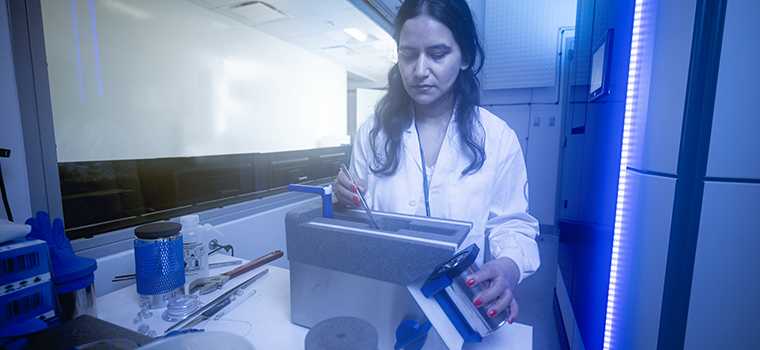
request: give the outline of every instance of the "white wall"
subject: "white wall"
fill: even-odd
[[[0,0],[0,148],[11,149],[11,154],[9,158],[0,158],[0,164],[10,207],[14,222],[23,223],[26,219],[31,217],[31,208],[27,178],[25,155],[22,134],[14,68],[12,53],[6,0]],[[0,218],[7,219],[5,210],[0,208]]]
[[[374,114],[374,108],[377,103],[386,93],[386,89],[372,89],[356,88],[356,130],[371,116]]]
[[[486,0],[484,35],[486,59],[484,82],[484,89],[504,89],[546,87],[555,85],[557,30],[559,26],[559,0],[505,1]]]
[[[58,158],[59,162],[129,159],[284,151],[324,146],[324,140],[346,135],[346,71],[344,67],[186,0],[146,0],[74,1],[42,0],[42,9]]]
[[[468,0],[482,35],[489,31],[484,43],[489,64],[481,75],[481,81],[485,82],[481,104],[504,120],[517,134],[525,155],[530,187],[530,212],[542,225],[553,226],[556,219],[555,214],[560,142],[563,115],[560,86],[563,82],[560,75],[561,63],[564,58],[557,55],[561,48],[560,27],[575,27],[577,0],[547,0],[539,2],[520,2],[507,6],[512,14],[509,18],[519,18],[521,22],[542,26],[537,37],[534,32],[522,30],[515,34],[510,32],[516,23],[486,23],[486,21],[505,21],[508,17],[494,17],[487,12],[505,6],[500,0]],[[531,66],[533,61],[554,62],[553,67],[542,66],[539,73],[544,75],[541,81],[554,80],[553,85],[522,75],[524,70],[509,70],[505,72],[497,70],[499,57],[492,56],[507,53],[515,43],[519,44],[520,55],[505,58],[523,66]],[[503,86],[534,86],[525,88],[498,88]],[[565,33],[565,38],[574,35],[570,31]],[[488,38],[495,38],[495,42],[488,42]],[[494,82],[494,76],[503,81]],[[551,49],[547,43],[554,43]],[[554,75],[550,80],[546,75]],[[539,46],[530,46],[534,42]],[[555,27],[547,29],[550,25]]]

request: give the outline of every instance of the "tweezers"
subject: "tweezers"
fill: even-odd
[[[359,190],[358,186],[354,180],[351,174],[346,167],[345,164],[341,163],[341,168],[343,172],[347,175],[356,190],[361,202],[362,206],[374,225],[376,229],[379,229],[379,226],[376,221],[369,208],[363,195]]]

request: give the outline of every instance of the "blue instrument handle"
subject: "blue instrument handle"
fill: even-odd
[[[290,184],[287,188],[290,191],[298,191],[302,192],[315,193],[320,195],[322,199],[323,217],[328,218],[333,218],[332,201],[332,184],[325,187],[305,185]]]

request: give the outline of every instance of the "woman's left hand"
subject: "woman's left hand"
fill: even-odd
[[[506,310],[508,313],[507,321],[511,324],[517,316],[519,310],[518,305],[513,295],[514,289],[519,279],[519,270],[516,264],[510,258],[500,258],[485,263],[481,268],[481,270],[469,276],[466,283],[470,287],[486,281],[490,282],[489,287],[484,290],[472,299],[474,307],[488,307],[487,314],[492,317],[501,312]]]

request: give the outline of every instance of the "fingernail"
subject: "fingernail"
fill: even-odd
[[[474,301],[473,304],[476,307],[480,307],[482,305],[482,301],[479,299],[478,299]]]
[[[495,316],[497,312],[495,310],[491,310],[488,312],[488,316],[490,317],[494,317]]]
[[[470,287],[474,285],[475,283],[474,279],[470,279],[466,281],[466,285]]]
[[[358,196],[353,196],[353,200],[358,203],[359,203],[360,200]]]
[[[351,191],[356,192],[356,187],[353,185],[351,185]]]
[[[512,324],[514,322],[514,318],[512,318],[509,320],[509,324]]]

